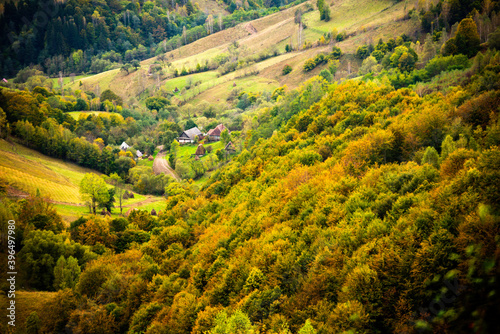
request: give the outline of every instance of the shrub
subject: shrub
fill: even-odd
[[[292,70],[292,67],[291,66],[287,64],[287,65],[284,66],[282,70],[282,74],[285,75],[289,74]]]

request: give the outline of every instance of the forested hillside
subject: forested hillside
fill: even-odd
[[[49,79],[31,76],[21,83],[0,89],[0,136],[49,155],[95,169],[110,176],[84,175],[119,192],[126,182],[135,192],[164,196],[161,211],[131,210],[127,216],[95,215],[96,206],[112,209],[114,193],[104,191],[104,196],[89,199],[95,214],[85,214],[65,226],[57,209],[37,192],[22,200],[9,195],[13,186],[0,173],[0,216],[2,235],[6,235],[8,219],[16,220],[16,250],[18,257],[17,328],[0,323],[1,331],[21,333],[137,333],[208,334],[451,333],[500,333],[500,160],[500,34],[497,2],[429,1],[397,9],[407,11],[401,22],[419,23],[414,35],[403,33],[372,41],[342,32],[319,35],[322,40],[285,52],[301,59],[287,67],[279,63],[280,77],[299,72],[303,81],[296,89],[283,85],[270,91],[258,86],[237,87],[242,81],[229,82],[223,103],[179,104],[179,95],[170,92],[180,81],[130,104],[108,88],[99,94],[82,87],[66,92],[37,86],[36,82]],[[152,173],[151,161],[136,159],[138,150],[154,156],[160,147],[182,180]],[[216,143],[197,136],[193,144],[181,146],[177,140],[182,132],[198,126],[211,130],[220,123],[227,126]],[[319,1],[308,11],[310,22],[327,22],[329,4]],[[238,63],[240,44],[235,41],[227,45],[228,59],[224,64]],[[77,104],[99,108],[96,114],[79,112]],[[0,307],[6,309],[9,299],[0,294]],[[195,152],[202,145],[208,149],[200,158]],[[5,294],[10,286],[3,281],[0,288]],[[134,146],[122,150],[123,140]],[[218,46],[207,54],[221,52]]]
[[[213,33],[233,26],[240,22],[257,18],[277,10],[278,6],[288,5],[288,1],[248,1],[235,3],[231,0],[217,2],[208,0],[202,2],[182,1],[120,1],[116,0],[100,1],[68,0],[69,1],[6,0],[0,7],[0,46],[2,50],[0,61],[0,69],[5,77],[13,76],[19,70],[29,65],[37,64],[49,75],[90,72],[96,73],[119,67],[123,63],[133,63],[185,45]]]

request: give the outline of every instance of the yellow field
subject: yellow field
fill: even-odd
[[[51,158],[17,144],[13,146],[4,140],[0,140],[0,177],[6,180],[10,186],[29,194],[36,194],[37,189],[42,196],[49,197],[54,201],[68,203],[81,203],[79,192],[79,184],[85,173],[91,172],[98,173],[92,170],[80,167],[74,164],[64,162],[60,160]]]

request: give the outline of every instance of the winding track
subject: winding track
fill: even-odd
[[[163,173],[169,175],[175,179],[177,181],[181,181],[180,177],[176,174],[174,170],[169,166],[168,162],[165,158],[166,154],[163,152],[159,152],[161,153],[158,153],[154,161],[153,165],[153,169],[154,173],[158,175],[158,174]]]

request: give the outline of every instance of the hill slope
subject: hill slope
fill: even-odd
[[[238,85],[239,77],[246,76],[254,72],[258,73],[253,79],[275,82],[280,86],[285,84],[291,88],[295,88],[302,82],[320,72],[303,73],[302,68],[305,61],[320,52],[331,51],[331,45],[320,46],[285,54],[285,46],[290,43],[295,49],[297,45],[298,25],[293,21],[297,10],[305,12],[314,2],[308,2],[271,15],[218,32],[172,51],[167,52],[162,56],[165,61],[159,61],[157,57],[142,61],[140,69],[129,74],[117,69],[78,80],[69,87],[76,89],[95,90],[98,85],[101,92],[109,88],[123,97],[125,101],[141,97],[140,93],[149,88],[147,94],[152,94],[159,87],[168,87],[167,91],[171,92],[171,80],[182,81],[174,86],[180,90],[187,85],[187,77],[174,79],[172,74],[175,68],[180,72],[183,67],[192,68],[207,61],[211,61],[219,55],[228,53],[228,47],[236,41],[240,46],[241,59],[258,56],[259,54],[276,52],[284,54],[246,67],[242,69],[216,78],[217,71],[211,71],[211,78],[205,76],[199,79],[195,75],[191,78],[192,82],[203,81],[197,93],[194,89],[186,93],[188,99],[205,91],[205,95],[195,99],[195,104],[205,100],[212,102],[225,97],[219,93],[224,82],[234,82]],[[325,33],[329,33],[335,29],[339,32],[345,31],[351,37],[337,44],[344,52],[354,53],[359,44],[373,42],[381,38],[387,39],[403,33],[413,34],[419,21],[404,19],[407,13],[404,2],[395,4],[390,0],[380,0],[361,3],[353,0],[336,1],[332,7],[332,19],[328,22],[320,21],[317,9],[303,14],[303,21],[307,27],[304,31],[303,42],[308,41],[314,43]],[[159,81],[148,74],[150,66],[156,63],[162,66],[166,77]],[[292,64],[294,69],[288,76],[282,76],[281,71],[285,64]],[[347,68],[347,62],[341,64],[342,69]],[[338,73],[345,77],[348,73]],[[353,62],[353,71],[357,68]]]

